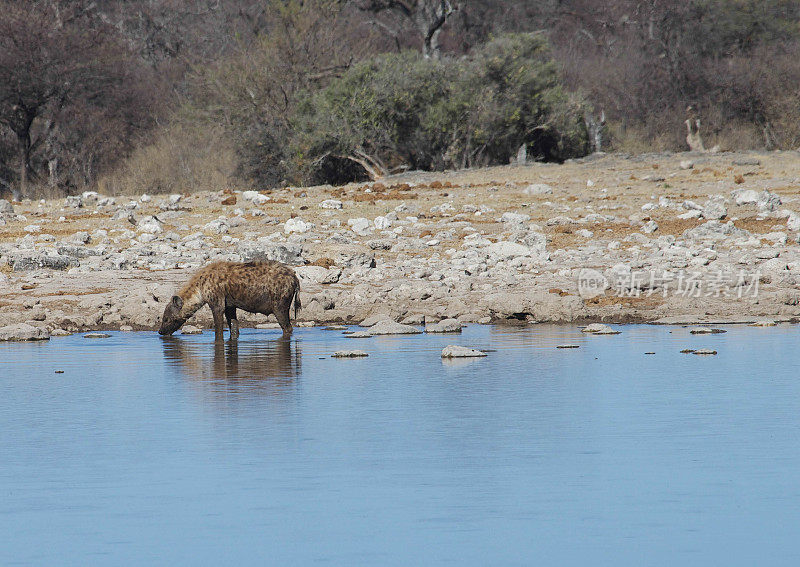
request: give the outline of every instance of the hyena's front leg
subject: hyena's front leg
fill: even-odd
[[[223,331],[224,329],[224,322],[223,318],[224,310],[224,304],[213,302],[209,302],[209,306],[212,312],[215,330],[215,340],[220,341],[224,339]]]
[[[236,307],[230,306],[226,306],[224,313],[227,321],[228,326],[230,330],[230,339],[237,339],[239,336],[239,325],[236,313]]]

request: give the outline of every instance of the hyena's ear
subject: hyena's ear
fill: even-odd
[[[184,303],[183,300],[180,296],[176,295],[172,297],[171,302],[177,309],[182,309]]]

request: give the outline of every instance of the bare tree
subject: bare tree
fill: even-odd
[[[453,5],[449,0],[366,0],[358,3],[359,9],[377,14],[390,12],[400,16],[401,20],[411,24],[422,37],[423,53],[426,58],[440,58],[439,36],[447,20],[458,7]],[[396,38],[400,34],[400,30],[394,29],[384,22],[376,21],[377,24]]]
[[[129,112],[119,101],[132,102],[130,94],[137,92],[137,86],[130,80],[131,67],[124,50],[115,40],[108,26],[89,15],[82,4],[0,1],[0,134],[11,132],[15,141],[16,151],[18,195],[24,195],[30,183],[47,170],[53,183],[57,180],[60,158],[66,144],[78,147],[86,143],[86,129],[77,137],[75,127],[83,121],[82,117],[92,116],[98,123],[88,125],[94,132],[108,124],[108,113],[98,112],[103,107],[117,113]],[[109,136],[103,136],[105,145],[111,147]],[[125,129],[124,125],[114,123],[113,128]]]

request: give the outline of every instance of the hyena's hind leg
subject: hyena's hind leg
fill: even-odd
[[[274,314],[279,324],[283,331],[283,336],[287,337],[291,335],[293,330],[290,320],[290,315],[289,317],[290,310],[289,306],[285,306],[287,307],[277,309]]]
[[[239,323],[237,317],[236,311],[236,307],[232,306],[226,306],[224,313],[228,326],[230,330],[230,339],[237,339],[239,336]]]

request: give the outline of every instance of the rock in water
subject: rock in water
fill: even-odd
[[[108,338],[112,335],[106,333],[92,332],[93,333],[88,333],[84,335],[84,338],[91,339],[97,339]]]
[[[485,352],[475,349],[454,345],[449,345],[442,350],[441,358],[459,358],[482,357],[488,356]]]
[[[720,329],[704,327],[699,327],[690,331],[691,334],[717,334],[726,333],[727,331]]]
[[[46,329],[23,323],[8,325],[0,328],[0,341],[26,341],[49,340],[50,336]]]
[[[437,323],[426,326],[425,331],[427,333],[460,333],[462,329],[461,323],[455,319],[446,319]]]
[[[340,351],[336,351],[332,356],[336,358],[356,358],[367,357],[369,353],[359,350],[344,350]]]
[[[692,354],[701,355],[714,355],[718,354],[716,350],[706,349],[697,349],[692,352]]]
[[[422,331],[410,325],[406,325],[389,320],[384,320],[377,323],[370,328],[368,332],[373,335],[384,335],[407,334],[420,334]]]
[[[620,334],[620,331],[616,331],[607,325],[599,323],[593,323],[583,328],[581,332],[597,335],[607,335]]]

